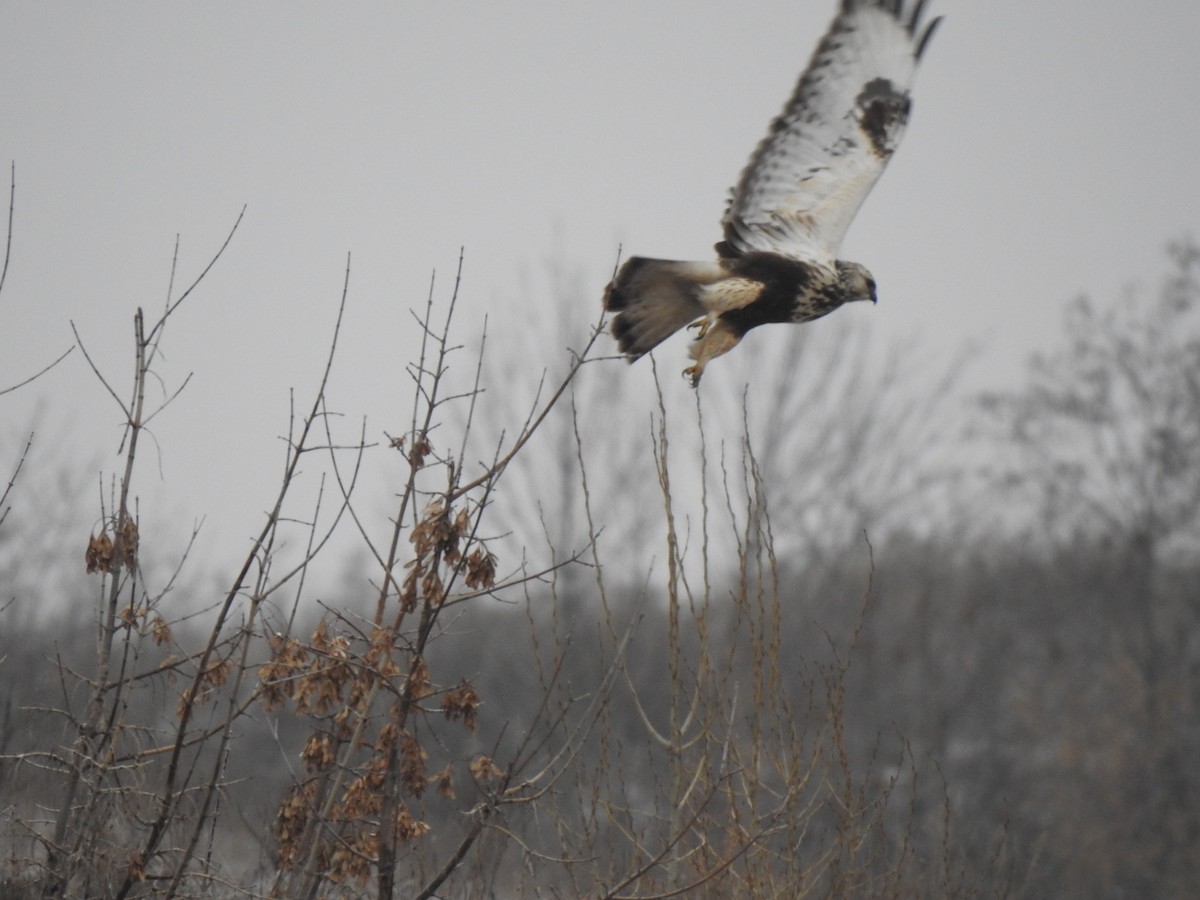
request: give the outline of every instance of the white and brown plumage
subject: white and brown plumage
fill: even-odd
[[[750,329],[766,323],[811,321],[852,300],[876,300],[874,279],[863,265],[837,259],[837,252],[850,223],[899,144],[907,124],[911,104],[909,93],[915,69],[940,19],[922,27],[923,0],[906,10],[905,0],[842,0],[840,9],[787,104],[741,174],[723,218],[724,239],[716,245],[717,261],[687,262],[632,257],[605,290],[604,307],[616,313],[611,330],[631,362],[683,327],[695,322],[700,331],[690,350],[695,363],[683,373],[697,385],[708,361],[732,349]]]

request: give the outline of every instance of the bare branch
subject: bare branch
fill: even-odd
[[[7,274],[11,253],[15,200],[15,161],[11,161],[10,166],[10,201],[8,213],[4,256],[3,265],[0,269],[0,293],[2,293]]]
[[[64,360],[75,348],[73,345],[63,352],[60,356],[37,372],[18,383],[2,389],[0,389],[0,396],[17,390],[34,381],[52,369]]]

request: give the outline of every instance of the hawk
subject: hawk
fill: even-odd
[[[911,109],[909,89],[918,63],[941,18],[922,25],[923,0],[906,10],[906,0],[842,0],[839,12],[820,43],[784,109],[752,155],[733,190],[722,221],[724,239],[716,244],[717,260],[691,262],[632,257],[621,268],[604,293],[604,308],[616,313],[611,328],[622,351],[632,363],[686,324],[699,330],[689,352],[695,363],[683,372],[697,386],[707,363],[732,349],[751,328],[770,323],[803,323],[825,315],[847,302],[877,299],[875,280],[863,265],[836,258],[849,224],[901,141]]]

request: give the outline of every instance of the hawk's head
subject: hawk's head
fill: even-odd
[[[839,285],[842,292],[842,302],[850,302],[859,300],[877,302],[876,289],[876,283],[870,272],[863,266],[857,262],[838,261],[836,265],[839,278]]]

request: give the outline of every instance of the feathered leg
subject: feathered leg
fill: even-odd
[[[700,336],[691,344],[690,354],[696,363],[683,371],[684,377],[688,379],[693,387],[698,386],[704,369],[708,362],[732,349],[740,342],[742,336],[723,320],[711,315],[702,322]]]

